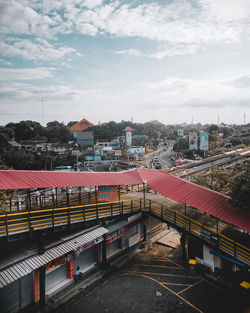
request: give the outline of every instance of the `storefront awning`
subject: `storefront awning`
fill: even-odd
[[[59,257],[64,255],[88,243],[109,232],[107,228],[101,227],[97,227],[89,231],[87,231],[82,234],[64,242],[51,248],[46,250],[44,254],[38,255],[33,256],[25,259],[13,265],[8,266],[0,271],[0,288],[5,286],[32,272],[40,267],[45,265]]]

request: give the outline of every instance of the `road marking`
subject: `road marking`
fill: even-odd
[[[177,293],[179,296],[179,294],[184,292],[196,285],[205,280],[202,279],[201,280],[189,286]]]
[[[146,272],[130,271],[125,271],[128,273],[132,273],[145,274],[149,275],[164,276],[178,277],[189,278],[201,278],[197,276],[182,275],[168,274],[164,273],[152,272]]]
[[[163,282],[159,282],[162,284],[170,285],[183,286],[192,286],[194,285],[186,284],[175,283]]]
[[[182,269],[178,267],[168,266],[159,265],[147,264],[135,263],[132,265],[143,266],[147,267],[147,266],[160,268],[175,269],[179,270]]]
[[[172,263],[174,264],[180,268],[185,269],[184,267],[173,261],[167,258],[163,258],[153,257],[147,258],[147,257],[145,258],[141,258],[141,260],[150,260],[155,261],[153,260],[160,261],[169,261],[167,262]]]
[[[184,302],[193,308],[197,311],[201,313],[205,313],[202,311],[198,308],[192,304],[184,298],[176,293],[176,292],[173,291],[162,283],[153,278],[142,274],[132,273],[127,273],[127,275],[129,275],[140,276],[151,280],[157,283],[170,292],[179,298]],[[126,275],[126,273],[123,274]]]

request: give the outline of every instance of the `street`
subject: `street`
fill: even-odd
[[[71,312],[78,313],[82,312],[87,313],[111,312],[114,313],[161,313],[165,312],[172,313],[196,312],[213,313],[243,313],[246,306],[247,299],[236,293],[227,292],[217,287],[212,283],[199,275],[191,272],[181,264],[180,254],[180,250],[164,246],[154,244],[152,249],[147,252],[145,251],[136,256],[131,263],[109,278],[84,296],[79,296],[74,302],[57,311],[63,313]]]

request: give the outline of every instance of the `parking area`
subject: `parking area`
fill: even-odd
[[[213,283],[186,268],[181,264],[180,253],[179,249],[174,249],[153,244],[153,248],[148,251],[144,251],[136,256],[128,265],[102,283],[90,292],[83,296],[79,296],[71,306],[59,312],[90,313],[102,312],[123,313],[161,313],[166,312],[170,313],[174,312],[179,313],[189,312],[220,313],[226,312],[229,313],[246,313],[246,297],[240,294],[227,292],[217,286]]]

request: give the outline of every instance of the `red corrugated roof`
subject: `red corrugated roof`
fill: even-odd
[[[29,171],[21,170],[17,171],[13,170],[2,170],[0,173],[0,189],[24,189],[39,188],[62,187],[92,186],[115,185],[122,185],[139,184],[143,183],[143,182],[138,172],[132,170],[124,172],[79,172],[39,171]]]
[[[37,171],[18,171],[4,170],[0,171],[0,189],[23,189],[40,188],[90,186],[117,185],[124,185],[141,184],[144,182],[148,183],[152,189],[177,202],[182,202],[216,217],[228,223],[230,223],[250,232],[250,214],[241,214],[237,213],[231,203],[229,202],[230,198],[222,194],[184,180],[174,176],[161,170],[137,169],[120,172],[59,172]]]
[[[177,202],[182,202],[196,208],[222,220],[245,230],[250,231],[250,214],[247,213],[243,214],[236,213],[234,206],[229,202],[230,198],[221,193],[214,191],[179,178],[160,170],[155,170],[139,169],[140,173],[150,186],[153,189],[165,196]]]
[[[89,127],[94,126],[94,124],[90,123],[88,120],[84,119],[81,120],[81,121],[73,125],[70,129],[72,131],[83,131],[87,129]]]

